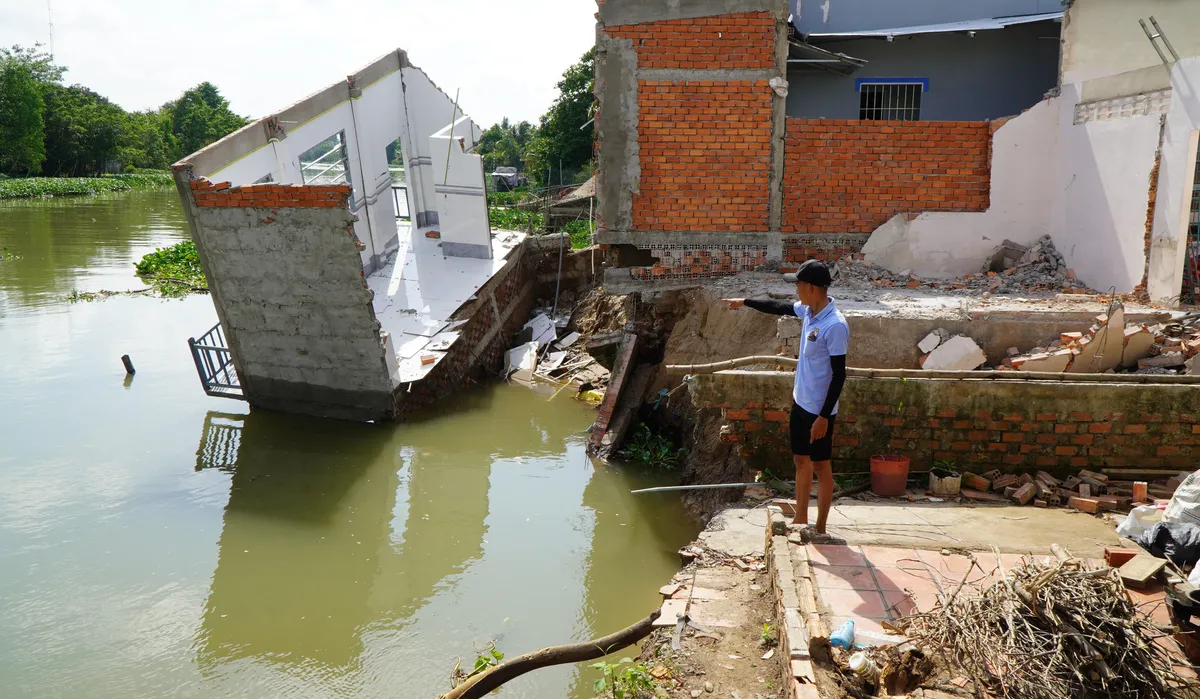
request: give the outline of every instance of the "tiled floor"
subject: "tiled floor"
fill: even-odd
[[[382,329],[391,335],[398,363],[394,380],[400,383],[420,380],[437,364],[422,364],[420,354],[428,354],[440,359],[460,335],[449,327],[448,319],[505,265],[507,255],[526,237],[522,232],[493,231],[493,258],[489,260],[443,256],[438,240],[424,237],[425,229],[404,229],[400,230],[400,246],[393,259],[367,279],[368,286],[374,293],[373,307]]]
[[[919,610],[930,610],[936,602],[939,589],[954,589],[971,567],[969,557],[959,554],[944,555],[937,551],[872,546],[808,545],[807,549],[819,595],[831,612],[832,629],[853,618],[857,629],[881,631],[880,621],[893,621]],[[1010,567],[1020,562],[1026,556],[1015,554],[1000,554],[999,559],[992,552],[976,552],[977,566],[968,577],[968,582],[983,582],[992,576],[999,565]],[[1157,620],[1165,620],[1167,614],[1161,590],[1156,595],[1135,593],[1135,597],[1144,601],[1147,611]],[[1088,561],[1094,565],[1101,566],[1101,561]]]

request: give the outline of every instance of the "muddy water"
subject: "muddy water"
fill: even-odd
[[[445,690],[456,657],[468,664],[490,639],[508,654],[608,633],[645,615],[656,604],[656,589],[678,566],[674,551],[698,531],[674,500],[629,495],[627,490],[659,480],[594,464],[584,454],[584,433],[593,412],[574,402],[504,385],[472,391],[424,418],[404,425],[366,426],[249,412],[244,403],[203,396],[184,342],[216,322],[208,297],[169,301],[135,296],[72,304],[62,299],[73,291],[141,289],[131,264],[148,250],[184,239],[184,222],[172,192],[0,204],[0,246],[21,258],[0,263],[0,673],[3,697],[432,697]],[[505,688],[505,697],[591,697],[588,671],[567,667],[538,672]],[[126,381],[118,357],[129,352],[139,372]]]

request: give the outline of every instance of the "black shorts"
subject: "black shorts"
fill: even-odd
[[[837,415],[828,418],[828,428],[824,437],[815,442],[811,442],[811,431],[814,421],[818,416],[806,411],[799,406],[794,404],[790,416],[790,432],[791,448],[794,455],[808,456],[813,462],[830,461],[832,451],[832,441]]]

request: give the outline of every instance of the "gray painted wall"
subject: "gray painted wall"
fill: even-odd
[[[1045,93],[1057,85],[1059,23],[1045,22],[977,33],[974,38],[958,33],[897,37],[892,43],[882,39],[866,39],[820,44],[824,48],[870,61],[852,76],[840,76],[809,69],[789,69],[788,117],[852,119],[859,118],[859,94],[855,87],[857,78],[885,77],[928,78],[929,88],[922,98],[922,120],[982,120],[1016,115],[1040,101]]]
[[[1006,16],[1058,12],[1064,9],[1062,0],[790,0],[792,17],[800,16],[795,22],[802,33],[857,31],[954,22]]]

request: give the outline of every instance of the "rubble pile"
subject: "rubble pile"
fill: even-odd
[[[1065,507],[1093,514],[1105,511],[1129,512],[1135,505],[1167,503],[1188,474],[1184,473],[1169,478],[1150,481],[1128,481],[1111,479],[1109,475],[1084,469],[1062,481],[1044,471],[1038,471],[1034,474],[1005,474],[998,470],[977,474],[966,472],[961,473],[961,497],[975,501],[1012,503],[1042,507]]]
[[[1155,641],[1165,630],[1138,609],[1127,593],[1118,570],[1110,568],[1093,569],[1065,552],[1056,552],[1056,560],[1027,559],[1007,570],[1002,566],[982,582],[969,582],[979,564],[972,553],[970,567],[957,586],[944,590],[933,609],[903,618],[896,625],[925,654],[965,673],[977,696],[1030,699],[1070,697],[1166,697],[1196,685],[1176,673],[1169,650]],[[895,663],[899,649],[876,650],[877,664],[886,668]]]
[[[859,255],[841,258],[834,266],[835,279],[839,285],[872,285],[877,287],[926,288],[955,291],[967,294],[982,292],[1000,294],[1007,294],[1056,291],[1060,292],[1083,293],[1091,290],[1076,278],[1074,271],[1068,268],[1049,236],[1044,236],[1030,246],[1023,246],[1006,240],[991,253],[979,273],[952,279],[922,279],[907,269],[895,273],[867,262]]]
[[[1088,332],[1065,332],[1044,347],[1037,347],[1024,354],[1012,349],[997,369],[1022,371],[1084,373],[1108,373],[1129,372],[1143,374],[1200,374],[1200,362],[1191,360],[1200,352],[1200,328],[1195,325],[1200,319],[1151,325],[1125,322],[1124,307],[1115,302],[1106,313],[1099,314]]]
[[[560,389],[571,388],[583,398],[595,403],[602,398],[610,377],[610,372],[589,353],[589,349],[606,347],[606,336],[595,336],[585,339],[579,331],[565,332],[570,313],[551,320],[549,308],[536,310],[531,318],[517,335],[516,345],[506,353],[505,377],[526,384],[531,384],[536,380],[559,385]]]

